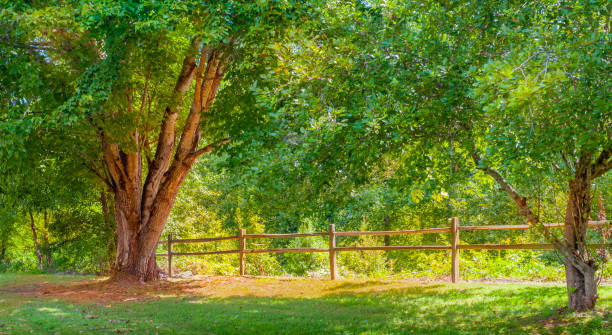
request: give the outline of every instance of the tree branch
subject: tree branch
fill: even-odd
[[[535,216],[531,208],[527,203],[526,198],[521,196],[499,172],[489,167],[483,168],[478,167],[481,159],[474,149],[471,154],[477,168],[488,174],[510,195],[520,208],[520,214],[526,217],[528,221],[531,225],[536,226],[542,230],[546,238],[552,243],[556,250],[563,254],[565,258],[569,260],[576,268],[583,272],[589,270],[585,267],[589,266],[567,245],[560,240],[551,232],[549,228],[545,226],[540,222],[539,217]]]
[[[569,162],[565,154],[561,151],[560,153],[561,157],[562,158],[564,162],[566,167],[570,170],[571,173],[570,174],[574,172],[574,168]]]
[[[200,43],[200,38],[193,38],[191,44],[186,56],[183,61],[183,65],[174,88],[172,103],[166,108],[159,135],[155,157],[149,165],[149,170],[144,185],[141,208],[142,214],[142,222],[146,223],[150,215],[149,209],[158,193],[164,175],[168,170],[175,144],[175,127],[182,100],[184,95],[191,85],[196,71],[196,61],[195,57]]]
[[[222,54],[217,50],[212,50],[206,63],[206,69],[204,77],[196,76],[196,87],[192,107],[186,121],[181,138],[172,163],[164,177],[157,194],[153,200],[149,214],[148,220],[142,228],[140,236],[147,236],[150,232],[159,237],[169,214],[172,205],[176,198],[180,187],[191,168],[196,157],[193,153],[197,151],[200,134],[199,125],[203,108],[208,108],[214,99],[217,90],[222,79],[224,61],[218,57]],[[144,240],[141,246],[142,251],[147,253],[153,250],[156,240],[152,239]],[[202,67],[205,59],[203,52],[200,64]]]
[[[481,159],[478,153],[472,152],[472,157],[477,168],[489,175],[501,186],[504,191],[510,195],[520,208],[520,214],[526,217],[530,223],[536,223],[540,219],[533,214],[533,212],[527,203],[526,198],[521,196],[501,175],[498,171],[489,167],[478,167]]]
[[[90,163],[92,165],[89,165],[84,162],[83,163],[84,166],[102,180],[109,188],[113,188],[113,186],[111,182],[107,177],[108,176],[104,176],[98,171],[100,170],[99,166],[96,162],[83,152],[79,150],[76,148],[73,149],[78,152],[84,159],[86,161]]]
[[[210,95],[210,92],[213,88],[213,80],[204,80],[201,76],[203,71],[205,55],[205,50],[203,50],[199,66],[197,71],[196,82],[196,88],[192,105],[184,127],[183,131],[175,156],[175,161],[181,161],[197,148],[199,137],[197,134],[198,127],[204,105]],[[216,50],[212,50],[207,62],[206,63],[206,69],[204,73],[204,78],[208,78],[213,77],[216,72],[219,65],[219,61],[217,57],[218,53]]]
[[[230,137],[223,139],[219,141],[208,145],[192,153],[191,155],[194,159],[197,158],[203,154],[213,151],[215,147],[228,143],[232,140],[231,139]]]
[[[105,135],[102,135],[101,137],[103,149],[103,155],[110,174],[114,184],[118,185],[122,184],[122,180],[125,180],[127,177],[124,172],[123,165],[120,158],[117,146],[108,142]]]
[[[145,82],[142,95],[141,98],[139,112],[140,116],[141,115],[143,114],[145,105],[147,98],[149,88],[149,84],[151,75],[151,71],[150,68],[146,75]],[[148,67],[151,68],[151,67],[152,66]]]
[[[554,168],[560,173],[567,177],[571,176],[559,166],[556,162],[553,162],[551,163],[553,167]]]
[[[592,167],[591,180],[593,180],[601,176],[612,169],[612,148],[608,148],[603,150],[597,160],[593,163]]]

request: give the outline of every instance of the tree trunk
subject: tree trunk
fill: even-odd
[[[592,159],[592,153],[582,151],[577,159],[573,179],[569,182],[568,199],[566,211],[564,233],[564,241],[560,241],[550,230],[542,225],[538,225],[543,231],[545,236],[564,257],[564,262],[566,273],[566,282],[568,293],[568,307],[575,311],[585,311],[594,309],[597,298],[597,283],[596,272],[598,268],[596,260],[589,255],[586,238],[591,208],[591,183],[594,179],[603,175],[612,168],[612,148],[602,151],[593,164]],[[520,209],[520,214],[525,216],[529,223],[536,225],[540,223],[539,217],[535,215],[527,203],[527,199],[521,196],[495,169],[485,167],[480,169],[494,178],[498,183],[513,199]],[[481,160],[477,152],[473,151],[472,156],[477,166]]]
[[[131,139],[136,150],[123,150],[108,136],[102,132],[100,136],[104,154],[104,159],[110,179],[107,183],[113,189],[115,204],[115,215],[117,238],[117,251],[112,280],[143,281],[153,281],[159,279],[161,270],[157,266],[155,258],[155,250],[180,188],[197,157],[212,150],[221,143],[226,143],[229,139],[198,148],[201,135],[200,125],[201,113],[209,111],[223,76],[224,63],[220,58],[221,52],[217,50],[209,50],[205,47],[200,50],[200,62],[196,65],[196,56],[200,42],[197,38],[192,43],[190,51],[186,57],[176,83],[170,105],[166,107],[159,134],[154,159],[148,162],[146,181],[142,184],[142,173],[141,136],[136,130],[131,133]],[[175,151],[176,132],[175,127],[183,96],[194,80],[195,84],[193,101]],[[126,111],[133,112],[128,88]]]
[[[44,221],[43,242],[43,248],[46,260],[47,268],[51,268],[53,263],[52,254],[50,246],[49,237],[49,219],[47,214],[47,210],[45,210],[44,213]]]
[[[572,253],[579,257],[565,257],[566,280],[568,292],[568,305],[570,309],[577,311],[585,311],[594,309],[597,298],[597,290],[596,267],[593,261],[583,261],[588,258],[586,247],[586,237],[591,208],[590,179],[588,175],[588,168],[581,171],[578,167],[575,179],[569,182],[568,202],[566,211],[564,235],[566,242]]]
[[[121,280],[126,279],[131,280],[130,276],[142,281],[146,281],[157,280],[159,275],[156,264],[151,264],[152,268],[144,267],[139,267],[139,262],[142,258],[148,260],[150,255],[141,255],[139,252],[139,229],[142,225],[141,219],[140,200],[138,196],[133,194],[130,196],[129,192],[118,187],[115,193],[115,214],[117,226],[117,250],[114,271],[114,277]]]
[[[0,263],[2,263],[4,261],[6,252],[6,243],[5,239],[3,239],[1,240],[0,253]]]
[[[111,232],[113,231],[112,216],[109,210],[108,200],[107,199],[106,193],[103,189],[100,193],[100,198],[101,208],[105,225],[108,231]]]
[[[30,209],[29,213],[30,219],[31,219],[30,224],[33,236],[33,239],[35,243],[35,247],[38,264],[38,269],[43,270],[42,254],[41,254],[39,242],[35,226],[33,215]]]
[[[384,230],[388,231],[391,230],[390,223],[390,219],[387,213],[384,216]],[[389,235],[385,235],[384,238],[384,245],[386,246],[390,246],[391,244],[391,236]]]
[[[116,232],[113,223],[114,216],[109,209],[107,194],[104,189],[100,193],[100,200],[103,217],[104,222],[108,232],[113,234],[114,238],[109,238],[107,246],[108,247],[105,259],[101,260],[101,267],[100,274],[108,273],[109,270],[112,270],[112,260],[114,257],[117,245]]]

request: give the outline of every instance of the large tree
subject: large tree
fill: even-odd
[[[89,3],[74,1],[52,1],[45,4],[3,2],[2,53],[12,56],[26,74],[16,75],[14,69],[6,68],[8,89],[2,91],[5,98],[3,131],[27,134],[22,128],[26,122],[36,129],[41,127],[64,134],[65,153],[80,157],[90,171],[99,177],[114,195],[117,242],[115,279],[157,280],[160,271],[155,262],[155,249],[180,187],[197,158],[228,142],[232,134],[257,124],[251,86],[265,85],[265,73],[274,68],[275,57],[274,44],[285,41],[282,32],[295,19],[307,19],[308,12],[299,2],[279,1],[216,1],[203,3],[199,1],[104,1]],[[57,89],[45,87],[44,82],[54,82],[45,76],[60,80]],[[8,137],[3,144],[10,146]],[[7,156],[16,154],[8,150]]]

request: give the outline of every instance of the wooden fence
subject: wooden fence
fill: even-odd
[[[330,276],[333,281],[337,276],[336,256],[338,251],[390,250],[451,250],[451,281],[455,284],[459,279],[459,250],[492,250],[515,249],[548,250],[554,249],[552,244],[459,244],[459,231],[506,230],[529,230],[531,225],[495,225],[473,226],[460,226],[458,217],[452,217],[450,221],[450,227],[431,228],[414,230],[384,231],[336,231],[334,224],[330,224],[328,232],[282,234],[246,234],[246,230],[241,228],[238,235],[223,237],[191,239],[176,239],[170,234],[167,241],[160,241],[159,244],[167,244],[167,253],[157,253],[156,257],[168,257],[168,275],[172,277],[172,260],[174,256],[193,256],[223,254],[239,254],[240,260],[240,276],[245,275],[245,255],[257,253],[300,253],[323,252],[329,253]],[[359,236],[370,235],[381,236],[419,234],[438,234],[440,233],[450,233],[450,245],[371,246],[338,247],[335,240],[339,236]],[[268,249],[246,249],[246,239],[273,238],[289,238],[310,237],[312,236],[329,236],[329,248],[290,248]],[[239,240],[238,249],[207,252],[172,252],[173,244],[188,243],[200,243],[220,241],[225,240]],[[600,227],[606,225],[608,221],[590,221],[589,227]],[[565,227],[563,223],[544,224],[549,228],[558,228]],[[601,247],[601,244],[590,244],[589,247]]]

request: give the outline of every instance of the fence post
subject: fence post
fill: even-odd
[[[172,238],[173,238],[172,234],[169,234],[168,237],[167,244],[168,254],[167,252],[168,260],[168,277],[172,277]]]
[[[329,254],[330,270],[330,274],[331,280],[335,280],[337,275],[336,271],[336,255],[337,251],[335,250],[336,246],[335,228],[335,224],[330,224],[329,227]]]
[[[451,249],[452,253],[451,274],[451,279],[452,283],[456,283],[459,279],[459,251],[457,247],[459,243],[459,218],[454,216],[451,220]]]
[[[244,235],[246,234],[246,229],[240,228],[239,231],[240,241],[239,239],[240,259],[240,275],[243,276],[245,275],[245,256],[244,252],[245,248],[245,239]]]

